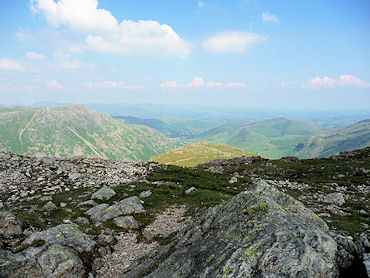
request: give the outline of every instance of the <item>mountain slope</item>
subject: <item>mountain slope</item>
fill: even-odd
[[[215,143],[201,142],[193,143],[173,150],[167,153],[158,155],[150,159],[160,163],[181,166],[193,167],[199,164],[209,162],[215,159],[225,159],[243,156],[258,156],[248,152],[232,147],[226,145]]]
[[[338,153],[344,151],[348,151],[356,149],[364,148],[370,146],[370,120],[364,120],[344,128],[333,129],[321,132],[321,133],[316,135],[309,138],[304,142],[298,144],[294,150],[295,154],[301,157],[307,158],[310,157],[327,157]]]
[[[278,158],[280,157],[294,154],[294,149],[300,142],[304,141],[318,132],[320,128],[314,123],[308,120],[291,119],[281,118],[275,118],[277,119],[272,119],[254,122],[255,121],[246,121],[224,125],[210,130],[203,133],[197,137],[192,139],[194,141],[204,141],[215,142],[225,144],[245,150],[250,152],[257,153],[270,158]]]
[[[178,118],[163,120],[151,118],[147,119],[129,116],[113,116],[113,118],[121,119],[125,121],[130,124],[134,124],[145,125],[150,127],[160,132],[169,137],[176,138],[188,138],[199,134],[209,129],[216,127],[218,125],[214,122],[204,120],[188,119],[182,118]]]
[[[114,119],[107,115],[89,110],[84,105],[74,105],[66,107],[46,108],[20,107],[0,107],[0,150],[29,155],[65,157],[80,156],[106,158],[120,160],[147,160],[151,157],[174,148],[174,142],[153,129],[145,126],[131,125],[119,120]]]

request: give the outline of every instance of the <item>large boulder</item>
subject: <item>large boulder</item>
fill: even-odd
[[[50,245],[52,246],[32,247],[16,254],[6,250],[0,250],[0,277],[15,278],[42,277],[42,278],[57,277],[82,278],[86,275],[83,263],[74,250],[65,246],[57,245]]]
[[[0,236],[2,236],[6,238],[10,238],[14,236],[17,236],[22,235],[24,228],[23,222],[12,213],[8,211],[3,211],[1,212],[0,213]]]
[[[324,221],[298,201],[264,182],[260,182],[227,202],[213,208],[187,228],[182,230],[177,237],[178,241],[172,253],[147,277],[292,277],[337,277],[339,273],[339,268],[337,264],[337,243],[328,233],[328,228]]]
[[[95,247],[95,242],[89,238],[89,236],[83,233],[79,230],[77,225],[73,224],[62,224],[40,232],[36,232],[32,234],[22,242],[21,246],[25,247],[44,244],[47,245],[52,245],[56,244],[69,247],[75,250],[80,254],[84,255],[84,256],[93,254]]]
[[[108,200],[116,195],[115,191],[109,187],[105,186],[104,186],[101,188],[93,194],[92,193],[91,199]]]
[[[123,200],[109,207],[107,204],[101,204],[94,207],[85,212],[93,221],[98,222],[96,221],[104,222],[122,215],[127,215],[135,213],[141,213],[145,212],[144,208],[141,203],[139,198],[136,196],[134,196]]]

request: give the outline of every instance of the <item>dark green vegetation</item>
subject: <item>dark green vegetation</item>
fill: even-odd
[[[344,128],[330,129],[324,129],[313,122],[308,120],[278,118],[276,119],[257,121],[247,121],[224,125],[207,131],[192,139],[194,141],[204,141],[221,143],[235,147],[271,158],[277,158],[294,155],[301,158],[324,157],[339,153],[341,151],[347,151],[359,148],[370,146],[370,120],[365,120]]]
[[[161,120],[152,118],[153,119],[145,119],[129,116],[113,116],[113,118],[121,119],[125,121],[130,124],[145,125],[154,129],[162,133],[168,137],[175,138],[187,138],[195,136],[205,131],[217,126],[218,125],[214,122],[203,120],[204,121],[193,119],[176,119],[178,118]]]
[[[95,157],[118,160],[127,160],[144,161],[155,155],[168,151],[176,146],[173,140],[167,138],[158,132],[148,127],[128,124],[123,121],[115,120],[107,115],[88,110],[84,105],[74,105],[67,107],[45,108],[23,107],[0,107],[0,151],[9,151],[20,154],[42,156],[68,157],[75,156]]]
[[[167,153],[158,155],[152,158],[151,161],[155,161],[164,164],[169,164],[173,165],[191,167],[195,167],[196,165],[209,162],[215,159],[226,159],[243,156],[257,156],[257,155],[232,147],[222,144],[217,143],[201,142],[197,142],[178,148]]]

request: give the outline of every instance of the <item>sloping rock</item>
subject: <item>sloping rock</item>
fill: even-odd
[[[40,247],[31,247],[19,253],[14,253],[4,250],[0,250],[0,277],[15,278],[42,277],[42,278],[55,277],[59,277],[80,278],[85,277],[85,270],[82,262],[73,249],[59,245],[52,245],[48,247],[44,246]]]
[[[327,234],[327,224],[301,203],[264,182],[260,182],[229,201],[211,209],[187,229],[178,234],[178,241],[172,254],[167,257],[148,277],[287,277],[338,277],[339,271],[336,260],[337,245],[334,239]]]
[[[22,221],[19,219],[9,211],[4,211],[0,212],[0,236],[7,238],[21,235],[23,232],[24,227]]]
[[[109,187],[105,186],[101,188],[93,194],[92,193],[91,199],[108,200],[116,195],[115,191]]]
[[[120,202],[108,207],[108,204],[101,204],[94,207],[85,212],[90,216],[93,221],[98,222],[96,221],[104,222],[122,215],[127,215],[135,213],[141,213],[145,212],[144,208],[141,203],[139,198],[136,196],[128,198],[120,201]]]
[[[147,190],[142,192],[139,194],[140,199],[141,198],[146,198],[152,195],[152,192],[150,190]]]

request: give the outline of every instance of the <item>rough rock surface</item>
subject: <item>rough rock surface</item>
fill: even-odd
[[[114,223],[119,227],[126,229],[136,229],[140,226],[139,225],[135,219],[131,216],[125,216],[123,217],[119,217],[114,219]]]
[[[322,202],[333,204],[341,206],[345,203],[345,199],[342,193],[330,193],[332,194],[328,194],[323,198]]]
[[[32,247],[18,253],[14,253],[4,250],[0,250],[0,277],[15,278],[19,278],[40,277],[44,278],[55,277],[61,277],[80,278],[85,277],[85,269],[82,261],[73,249],[59,245],[50,245],[52,246]]]
[[[127,215],[135,213],[141,213],[145,212],[144,208],[141,203],[139,198],[136,196],[132,196],[134,197],[127,198],[109,207],[107,204],[100,204],[86,211],[86,214],[90,216],[93,221],[97,221],[104,222],[122,215]]]
[[[2,236],[6,238],[21,235],[23,232],[23,222],[10,212],[8,211],[3,211],[1,212],[0,213],[0,236]]]
[[[111,198],[116,195],[115,191],[112,189],[106,186],[103,186],[102,188],[97,191],[93,194],[92,193],[91,199],[105,200],[109,200]]]
[[[79,230],[77,225],[71,224],[61,224],[59,225],[44,231],[36,232],[32,234],[22,242],[22,246],[31,246],[37,243],[43,242],[41,243],[48,245],[52,245],[57,244],[70,247],[77,251],[79,254],[88,255],[92,255],[95,247],[95,242],[86,235]]]
[[[159,267],[147,277],[337,277],[339,273],[336,257],[337,245],[335,241],[327,232],[327,225],[310,210],[306,208],[298,201],[267,184],[262,182],[253,186],[228,202],[209,210],[204,216],[178,235],[179,240],[173,253],[159,265]]]

